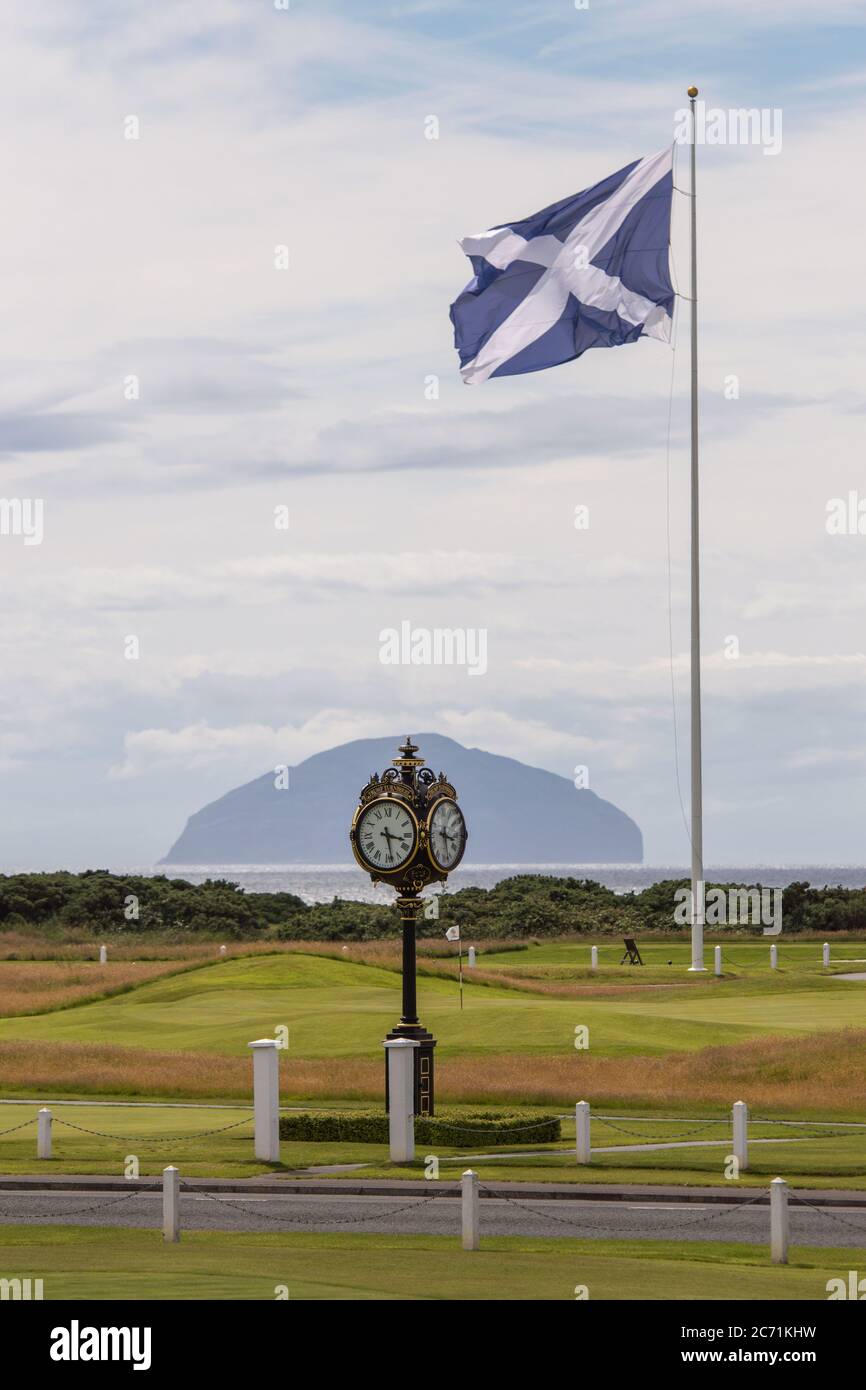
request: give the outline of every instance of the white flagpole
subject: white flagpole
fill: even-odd
[[[701,724],[700,621],[698,418],[697,295],[696,176],[697,117],[695,105],[698,89],[692,86],[688,90],[691,112],[691,196],[690,213],[691,235],[691,593],[690,597],[691,619],[690,682],[691,726],[691,971],[705,970],[703,943],[705,901],[702,831],[702,749]]]

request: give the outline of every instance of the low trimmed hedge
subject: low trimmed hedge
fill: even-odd
[[[528,1111],[493,1112],[487,1111],[464,1112],[444,1108],[432,1118],[415,1117],[415,1142],[424,1145],[435,1143],[454,1148],[551,1143],[562,1139],[559,1116]],[[388,1116],[382,1111],[354,1111],[350,1112],[282,1114],[280,1118],[280,1137],[284,1140],[299,1142],[337,1142],[388,1143],[389,1133]]]

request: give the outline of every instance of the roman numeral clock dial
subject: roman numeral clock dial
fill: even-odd
[[[414,852],[417,841],[416,823],[409,810],[398,802],[383,799],[372,803],[359,817],[356,828],[356,842],[362,858],[372,870],[386,873],[395,871],[405,864]]]
[[[429,844],[431,856],[437,867],[449,873],[458,864],[465,850],[467,834],[464,818],[456,802],[444,797],[435,804],[429,816],[428,829]]]

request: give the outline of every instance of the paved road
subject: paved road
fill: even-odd
[[[608,1239],[638,1238],[733,1241],[764,1244],[769,1242],[769,1207],[754,1205],[603,1201],[482,1198],[481,1235],[548,1236]],[[458,1235],[460,1227],[460,1201],[452,1197],[382,1197],[339,1195],[269,1196],[237,1195],[214,1197],[188,1192],[181,1195],[181,1228],[235,1231],[304,1231]],[[149,1228],[161,1227],[161,1193],[71,1192],[0,1192],[0,1224],[50,1223]],[[801,1206],[791,1201],[791,1244],[866,1247],[866,1209],[835,1207],[831,1215]]]

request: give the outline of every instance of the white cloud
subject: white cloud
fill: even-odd
[[[0,491],[46,496],[46,544],[26,553],[0,542],[4,676],[2,744],[15,771],[63,756],[69,817],[52,842],[60,855],[91,802],[93,854],[109,833],[133,839],[229,783],[353,737],[391,732],[398,719],[560,770],[583,753],[657,843],[680,844],[672,789],[664,482],[669,354],[656,343],[587,356],[569,369],[465,390],[456,371],[446,307],[469,274],[455,239],[470,228],[532,210],[588,184],[666,139],[681,96],[682,44],[712,40],[709,104],[753,105],[756,95],[740,47],[768,30],[801,43],[814,26],[857,20],[849,1],[675,6],[498,6],[495,34],[444,3],[396,5],[370,22],[345,5],[278,12],[233,0],[105,11],[97,24],[85,3],[33,10],[26,27],[0,16],[6,66],[0,113],[16,132],[0,281],[10,351],[0,373]],[[782,154],[724,147],[700,149],[705,687],[708,740],[724,731],[725,754],[707,763],[708,807],[737,801],[719,790],[730,765],[750,791],[741,834],[764,844],[775,831],[751,811],[784,792],[802,727],[834,728],[834,748],[855,747],[862,705],[861,613],[866,604],[856,540],[826,543],[825,500],[859,485],[863,333],[857,283],[826,268],[829,215],[834,266],[859,265],[863,183],[839,172],[857,168],[865,99],[845,41],[808,84],[777,48],[761,81],[760,101],[785,107]],[[377,632],[401,621],[490,628],[490,670],[481,697],[447,672],[383,671],[377,660]],[[687,622],[686,314],[677,351],[672,490],[674,677],[684,693]],[[832,802],[815,791],[786,812],[778,843],[803,844],[830,831]],[[684,284],[686,200],[677,198],[676,263]],[[123,636],[132,629],[143,640],[140,662],[123,661]],[[622,82],[622,62],[640,46],[644,75]],[[290,506],[292,530],[275,540],[273,505]],[[846,787],[851,826],[865,813],[854,778]],[[123,116],[140,115],[141,140],[123,141]],[[574,505],[590,505],[591,530],[574,532]],[[290,271],[272,269],[275,243],[289,245]],[[127,374],[140,376],[140,402],[122,399]],[[738,663],[720,655],[728,633],[741,639]],[[727,374],[740,377],[740,400],[722,400]],[[423,139],[427,113],[439,115],[440,140]],[[424,399],[428,375],[439,376],[440,399]],[[6,828],[18,834],[18,797]]]
[[[728,656],[722,651],[704,652],[701,664],[703,689],[718,695],[749,695],[771,690],[781,692],[818,686],[834,686],[858,678],[866,669],[866,652],[801,653],[741,650],[738,656]],[[669,656],[658,656],[649,661],[579,660],[568,661],[553,657],[516,659],[514,665],[520,670],[555,684],[559,690],[577,685],[583,695],[603,696],[613,685],[633,696],[640,693],[662,697],[670,690],[671,668],[681,690],[686,691],[690,662],[688,652],[677,652],[672,663]]]
[[[175,730],[152,728],[129,733],[124,740],[125,762],[111,772],[115,778],[139,777],[160,767],[173,766],[189,771],[214,763],[239,762],[252,769],[248,776],[262,775],[270,763],[294,764],[321,750],[353,738],[371,736],[369,716],[342,710],[324,710],[300,726],[285,725],[277,728],[256,724],[214,728],[203,721]]]

